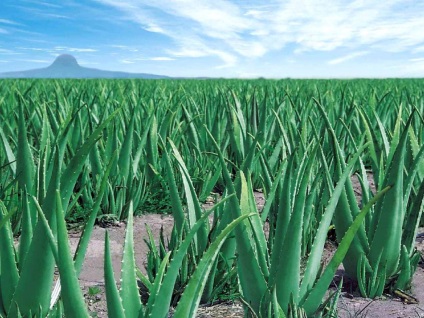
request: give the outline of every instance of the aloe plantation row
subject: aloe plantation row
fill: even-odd
[[[173,306],[173,317],[194,317],[199,305],[237,296],[244,305],[246,317],[335,317],[340,289],[327,295],[338,265],[343,264],[347,275],[357,281],[362,296],[374,298],[388,292],[408,289],[421,256],[415,249],[415,239],[424,207],[424,94],[422,80],[124,80],[2,80],[0,88],[0,317],[88,317],[89,313],[78,280],[94,225],[103,219],[126,220],[127,224],[120,283],[114,280],[108,234],[105,238],[104,278],[109,317],[166,317]],[[174,224],[171,236],[155,241],[150,228],[146,227],[148,251],[146,270],[137,268],[133,250],[145,242],[133,242],[133,221],[135,214],[150,213],[172,213]],[[323,269],[322,257],[328,231],[334,226],[339,247]],[[84,224],[80,242],[74,255],[69,248],[67,226],[71,221]],[[254,191],[264,192],[266,205],[258,211]],[[354,174],[361,184],[361,198],[355,195],[352,179]],[[217,200],[212,209],[204,210],[202,203],[212,196]]]

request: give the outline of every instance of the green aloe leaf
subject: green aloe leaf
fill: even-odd
[[[139,295],[136,277],[136,270],[134,249],[133,228],[133,204],[131,200],[129,208],[127,224],[122,263],[121,274],[121,283],[120,296],[122,300],[122,304],[125,311],[126,316],[131,317],[137,317],[141,307],[140,295]]]
[[[339,199],[344,189],[346,181],[350,176],[352,168],[355,164],[363,150],[367,145],[361,147],[348,164],[338,182],[333,192],[319,224],[315,237],[312,249],[308,259],[303,279],[300,288],[300,296],[302,300],[312,288],[316,280],[320,266],[321,257],[331,220],[338,204]]]
[[[19,243],[19,266],[23,265],[25,258],[30,246],[33,234],[33,230],[37,221],[36,215],[36,211],[31,211],[35,206],[29,202],[29,195],[24,190],[22,200],[22,206],[21,229],[21,233]]]
[[[91,150],[102,134],[104,129],[107,127],[112,120],[121,110],[117,109],[100,125],[96,128],[94,132],[90,135],[84,143],[78,150],[73,157],[62,174],[61,177],[61,192],[63,208],[67,210],[70,198],[73,192],[74,186],[79,174],[83,167],[86,159],[88,156]]]
[[[83,261],[88,247],[89,242],[94,226],[98,213],[100,210],[101,205],[107,186],[109,176],[116,159],[117,153],[115,152],[112,156],[102,178],[100,186],[98,191],[96,200],[88,219],[84,227],[84,229],[80,239],[76,250],[74,259],[75,263],[75,268],[78,275],[81,270]]]
[[[49,245],[48,233],[43,222],[37,222],[33,234],[30,246],[22,265],[20,263],[20,278],[15,292],[13,301],[16,302],[17,306],[12,306],[12,311],[18,308],[23,316],[28,315],[30,311],[36,311],[41,307],[45,315],[50,304],[51,296],[51,287],[53,280],[55,261]],[[56,235],[57,224],[55,211],[56,207],[56,189],[59,189],[60,164],[58,151],[56,147],[53,166],[55,173],[52,175],[48,190],[49,196],[46,197],[43,203],[42,210],[45,211],[45,217],[54,236]],[[38,202],[35,202],[36,207],[39,213]],[[16,312],[9,313],[14,316]]]
[[[180,196],[176,182],[171,162],[167,151],[165,147],[163,147],[163,153],[169,186],[171,203],[172,203],[172,212],[175,224],[176,229],[178,233],[182,233],[183,227],[185,220],[185,215],[182,202]]]
[[[183,179],[184,188],[187,202],[187,210],[189,223],[189,227],[202,217],[202,209],[200,205],[193,185],[187,168],[181,155],[173,142],[169,140],[171,146],[175,157],[179,165],[181,174]],[[197,233],[194,241],[197,249],[198,254],[203,253],[208,243],[208,223],[204,223],[204,226],[201,227]]]
[[[374,220],[371,234],[372,236],[369,254],[369,258],[371,265],[375,264],[379,253],[383,250],[382,259],[382,263],[386,264],[387,268],[387,276],[393,275],[396,271],[399,260],[402,235],[403,222],[406,210],[404,208],[403,198],[404,192],[404,170],[405,150],[408,133],[408,129],[412,121],[414,115],[414,111],[405,126],[394,153],[385,177],[384,183],[386,186],[393,185],[393,191],[383,197],[383,199],[377,203],[373,219]]]
[[[158,285],[151,294],[149,298],[149,302],[147,306],[147,310],[150,314],[150,317],[165,318],[167,314],[171,299],[175,282],[181,268],[181,264],[186,256],[187,251],[196,233],[207,220],[209,215],[233,197],[232,195],[231,195],[224,198],[210,210],[206,211],[203,215],[192,227],[178,248],[175,252],[164,277],[161,284]]]
[[[158,152],[158,127],[157,118],[154,114],[151,122],[149,133],[146,144],[147,148],[146,155],[146,163],[147,161],[146,170],[146,176],[148,181],[151,182],[155,179],[159,155]]]
[[[121,151],[119,155],[118,164],[120,176],[124,177],[128,180],[130,168],[131,156],[132,148],[133,144],[134,126],[136,115],[135,117],[134,113],[130,120],[128,127],[125,128],[126,132],[121,149]]]
[[[115,281],[112,263],[110,248],[109,236],[107,230],[105,233],[105,245],[104,268],[105,288],[106,294],[108,313],[108,317],[126,318],[124,310],[120,296]]]
[[[21,270],[21,276],[14,297],[22,314],[27,315],[29,311],[37,309],[41,306],[44,310],[48,309],[51,298],[51,285],[53,281],[54,267],[54,259],[47,246],[48,245],[45,231],[42,225],[37,223],[34,233],[32,242]],[[92,147],[98,139],[103,130],[113,118],[120,110],[119,108],[99,126],[75,154],[62,174],[60,174],[61,168],[60,154],[56,147],[53,173],[47,191],[48,196],[44,200],[42,208],[46,213],[46,217],[54,234],[56,233],[56,216],[53,212],[56,206],[56,197],[55,193],[56,189],[61,189],[61,195],[62,207],[66,210],[73,191],[75,183],[81,170]],[[33,290],[28,290],[30,285]]]
[[[8,214],[5,206],[1,200],[0,202],[0,220],[4,225],[0,229],[0,247],[1,253],[0,264],[1,272],[0,279],[2,307],[2,311],[9,311],[9,307],[12,303],[13,295],[19,279],[19,275],[16,260],[15,249],[13,243],[13,235],[10,223],[6,218]]]
[[[355,219],[340,242],[338,248],[321,276],[308,294],[305,295],[304,300],[301,305],[305,310],[308,315],[312,315],[318,308],[331,282],[338,267],[341,263],[349,248],[349,247],[353,240],[366,215],[374,204],[386,194],[392,187],[387,187],[381,191],[371,200],[363,208]]]
[[[256,244],[248,234],[247,229],[251,225],[243,223],[240,227],[237,227],[235,233],[237,245],[238,257],[238,261],[237,265],[242,294],[247,301],[251,304],[255,311],[259,311],[261,297],[265,294],[267,288],[266,275],[265,269],[262,269],[256,256]],[[218,145],[210,132],[207,130],[209,136],[217,152],[221,166],[225,183],[229,194],[237,194],[229,172],[223,155]],[[242,215],[241,207],[238,201],[243,202],[248,199],[247,193],[241,192],[244,197],[240,197],[239,200],[235,196],[230,200],[228,206],[232,214],[232,218],[235,219]],[[265,251],[260,251],[257,253],[265,253]],[[240,182],[240,177],[235,181]],[[257,286],[253,290],[251,286]]]
[[[306,193],[312,171],[313,164],[315,160],[315,155],[306,153],[304,158],[308,158],[303,175],[299,175],[299,189],[296,194],[284,240],[283,245],[279,242],[275,242],[272,254],[279,254],[279,258],[273,258],[272,267],[276,269],[271,274],[270,280],[272,282],[271,289],[276,283],[276,290],[277,298],[281,307],[287,312],[289,301],[291,297],[297,304],[299,296],[299,288],[301,261],[301,257],[304,211],[306,199]],[[290,171],[285,173],[290,176]],[[282,215],[278,215],[277,218],[282,217]],[[290,211],[285,212],[290,214]],[[280,229],[277,227],[277,231]],[[284,282],[283,284],[278,282]]]
[[[168,291],[164,291],[162,288],[162,292],[158,292],[162,287],[164,275],[166,274],[166,270],[169,262],[169,259],[171,255],[171,251],[166,253],[159,266],[158,271],[150,291],[150,296],[146,308],[145,317],[155,317],[152,312],[154,312],[155,308],[159,308],[159,302],[161,306],[164,305],[161,309],[166,316],[166,311],[168,310],[169,304],[165,303],[168,297]]]
[[[203,290],[206,284],[207,279],[215,259],[217,256],[224,241],[234,228],[241,223],[247,218],[256,215],[254,214],[245,214],[236,219],[232,222],[223,230],[209,247],[199,263],[196,270],[190,278],[189,282],[177,306],[174,317],[177,318],[193,317],[197,310]]]
[[[67,317],[89,317],[83,294],[80,288],[79,283],[75,269],[69,244],[64,214],[60,198],[60,193],[56,190],[56,200],[57,206],[56,210],[57,216],[57,233],[58,255],[57,263],[62,287],[62,299],[64,308],[64,312]]]
[[[23,108],[21,103],[19,108],[18,145],[16,171],[19,185],[22,190],[27,189],[28,193],[33,194],[34,189],[34,185],[35,167],[33,158],[29,143],[27,137],[27,129],[25,123]]]
[[[5,151],[8,161],[10,164],[9,166],[11,170],[13,176],[16,176],[16,159],[11,147],[5,135],[2,127],[0,127],[0,136],[4,151]]]

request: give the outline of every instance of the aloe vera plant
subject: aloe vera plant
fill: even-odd
[[[114,278],[110,252],[108,233],[105,234],[105,261],[104,266],[107,303],[109,316],[118,317],[167,317],[170,306],[173,289],[185,255],[196,233],[208,220],[208,216],[213,210],[206,212],[192,227],[190,231],[180,245],[174,252],[172,259],[169,257],[172,253],[168,252],[161,262],[157,275],[151,284],[146,284],[149,289],[149,297],[146,304],[141,304],[136,277],[136,268],[134,256],[133,227],[133,208],[130,204],[128,223],[125,240],[121,274],[121,284],[119,292]],[[208,247],[191,277],[176,308],[174,317],[194,317],[205,285],[212,266],[226,237],[232,232],[234,228],[250,215],[244,215],[230,223],[218,236],[216,240]],[[149,282],[148,278],[139,272],[142,282]]]
[[[424,147],[417,153],[412,164],[408,168],[405,164],[405,158],[408,133],[414,114],[413,112],[400,133],[400,117],[398,116],[397,124],[398,128],[393,138],[391,146],[387,151],[387,157],[381,155],[380,160],[387,159],[385,168],[381,165],[378,170],[381,186],[392,186],[393,190],[385,195],[372,212],[367,223],[362,225],[344,261],[347,273],[358,280],[360,291],[363,296],[372,297],[380,296],[385,288],[396,289],[405,289],[409,288],[412,276],[417,266],[420,256],[414,249],[416,231],[418,227],[422,212],[423,193],[421,188],[415,197],[409,195],[421,160],[424,154]],[[352,222],[353,218],[359,213],[351,181],[348,180],[337,208],[335,219],[336,232],[340,238]],[[336,175],[340,175],[345,164],[345,160],[330,122],[326,116],[324,110],[320,107],[331,135],[336,161]],[[361,165],[362,175],[366,178],[365,166]],[[407,173],[407,181],[404,181],[405,169]],[[365,193],[370,190],[364,186]],[[374,144],[369,145],[374,149]]]
[[[58,281],[52,296],[53,268],[60,263],[59,271],[72,274],[65,251],[62,215],[67,219],[80,218],[88,223],[74,261],[75,272],[78,277],[92,225],[103,213],[122,220],[134,212],[165,210],[173,213],[176,225],[169,247],[173,250],[169,255],[164,242],[150,256],[152,272],[147,277],[137,276],[150,291],[163,278],[176,251],[183,243],[188,245],[176,277],[169,281],[168,288],[185,287],[199,292],[202,302],[210,302],[227,285],[235,292],[240,285],[243,298],[255,312],[290,315],[311,313],[319,301],[334,267],[320,279],[316,275],[324,237],[332,215],[339,240],[364,215],[359,211],[380,196],[373,193],[366,177],[371,170],[378,192],[389,186],[393,188],[364,216],[345,258],[344,265],[349,274],[358,278],[362,295],[377,296],[385,287],[403,289],[408,287],[418,259],[414,246],[417,224],[422,217],[424,191],[423,130],[424,97],[420,88],[421,80],[347,81],[321,81],[317,80],[249,81],[220,80],[200,81],[135,81],[11,80],[0,82],[0,192],[2,218],[0,260],[1,314],[29,316],[58,315],[73,309],[66,304],[67,293]],[[208,278],[199,285],[188,280],[194,274],[204,252],[233,220],[252,211],[252,216],[242,222],[202,263],[202,274]],[[206,222],[196,225],[204,214],[200,204],[212,191],[222,194],[225,202],[214,209],[213,225]],[[357,172],[362,189],[361,208],[356,202],[348,171]],[[255,209],[252,189],[262,189],[267,202],[261,213]],[[187,312],[181,309],[181,315],[193,315],[198,297],[187,306]],[[121,296],[135,301],[134,283],[127,283],[132,289],[131,295],[118,295],[114,302],[119,304]],[[265,221],[270,223],[269,237],[261,233]],[[287,290],[278,289],[278,281],[288,279]],[[184,240],[195,226],[199,227],[188,244]],[[285,267],[279,264],[283,254],[291,255]],[[352,168],[352,156],[364,149]],[[13,247],[13,235],[19,234],[19,246]],[[74,278],[66,280],[66,288],[75,284]],[[332,265],[338,264],[344,252],[340,252]],[[177,302],[181,292],[174,291],[173,301]],[[135,312],[138,307],[123,302]],[[390,237],[382,230],[391,227]],[[359,147],[364,141],[368,142],[366,149]],[[61,234],[61,244],[55,241]],[[134,280],[132,273],[126,281]],[[61,194],[58,202],[56,190]]]
[[[45,231],[46,242],[53,255],[55,261],[58,266],[59,276],[62,282],[62,301],[53,303],[46,308],[41,307],[29,311],[28,316],[32,317],[34,314],[38,317],[62,317],[64,314],[70,317],[76,316],[81,317],[89,317],[82,292],[79,286],[78,277],[69,247],[68,238],[60,193],[56,191],[56,201],[55,213],[58,215],[56,227],[57,243],[54,234],[42,209],[34,196],[32,198],[38,214],[40,227]],[[20,311],[22,307],[13,302],[13,297],[14,289],[19,282],[20,277],[17,269],[17,265],[14,260],[13,238],[10,225],[10,221],[7,218],[6,209],[0,200],[0,206],[2,222],[0,229],[1,241],[4,244],[1,261],[2,265],[1,279],[2,289],[0,314],[9,317],[13,316],[22,317],[27,316]]]
[[[158,138],[171,139],[183,157],[197,193],[204,200],[211,191],[222,191],[224,187],[223,179],[215,168],[219,166],[217,158],[206,154],[215,151],[208,141],[206,128],[214,135],[226,159],[235,164],[232,174],[246,160],[255,138],[271,173],[275,174],[279,162],[299,146],[301,151],[314,139],[308,128],[308,119],[313,117],[319,133],[323,125],[323,120],[314,107],[312,97],[316,97],[323,103],[344,151],[351,154],[363,131],[362,119],[356,108],[360,105],[369,124],[371,133],[375,139],[375,153],[384,152],[391,133],[395,129],[399,103],[408,113],[414,107],[423,112],[416,81],[354,81],[350,82],[312,81],[188,81],[103,81],[36,80],[2,82],[0,104],[3,135],[0,139],[0,155],[2,164],[8,164],[3,170],[9,173],[2,176],[2,184],[8,186],[18,176],[21,191],[26,177],[32,173],[39,203],[43,204],[43,197],[51,172],[51,148],[59,143],[64,164],[68,163],[82,143],[100,122],[107,118],[118,106],[123,110],[102,134],[85,163],[75,191],[79,197],[65,213],[68,219],[91,209],[100,172],[116,149],[119,155],[110,176],[100,212],[124,219],[131,199],[137,212],[169,209],[169,193],[164,190],[164,168]],[[256,159],[250,164],[253,186],[267,191],[265,172],[261,161]],[[17,145],[23,142],[26,134],[29,152],[22,147],[19,151],[21,163],[28,153],[38,159],[27,165],[19,165],[18,174],[16,168]],[[421,140],[419,121],[414,119],[415,145],[419,145]],[[15,232],[19,229],[20,212],[14,215],[12,227]],[[405,86],[405,94],[399,94],[392,89],[399,83]],[[20,117],[25,121],[27,134],[19,133]],[[14,209],[20,202],[8,203],[8,209]],[[364,155],[378,164],[371,153]],[[178,182],[179,191],[183,191],[183,184]],[[17,191],[14,185],[8,192]],[[383,130],[387,136],[378,136]],[[343,126],[348,128],[353,138]],[[34,189],[26,189],[31,194]]]
[[[292,201],[296,195],[295,190],[290,190],[287,186],[293,176],[290,170],[286,171],[284,191],[288,197],[285,202],[288,204],[278,212],[276,227],[271,250],[267,249],[266,238],[263,229],[263,224],[253,199],[252,184],[241,170],[233,184],[221,151],[211,135],[209,136],[215,145],[222,167],[224,177],[230,192],[237,195],[231,201],[230,213],[235,217],[252,212],[256,214],[248,222],[244,221],[235,233],[238,253],[238,259],[237,266],[242,296],[250,311],[258,316],[265,316],[269,315],[283,317],[288,314],[290,301],[298,306],[303,307],[308,315],[312,315],[317,310],[338,266],[341,262],[363,219],[377,198],[365,207],[346,234],[335,255],[320,277],[318,276],[321,255],[330,223],[338,201],[353,166],[363,149],[359,150],[341,176],[322,217],[315,238],[311,253],[307,261],[305,271],[301,279],[301,241],[305,201],[290,206],[287,200]],[[298,195],[303,196],[301,183],[303,175],[300,174]],[[305,174],[311,173],[309,169],[305,169]],[[310,163],[315,160],[311,156]]]
[[[22,216],[22,233],[18,252],[14,248],[8,249],[9,255],[0,257],[11,266],[10,272],[2,271],[2,278],[12,277],[13,281],[2,285],[2,289],[8,296],[3,301],[3,310],[7,315],[16,316],[18,312],[24,317],[29,316],[33,313],[38,313],[42,316],[46,315],[50,307],[51,291],[53,281],[55,258],[48,246],[47,234],[42,222],[37,222],[37,213],[33,201],[28,202],[27,197],[23,197],[24,209]],[[73,188],[79,173],[91,148],[96,141],[99,134],[113,117],[114,114],[98,127],[77,152],[67,167],[61,172],[61,156],[59,147],[51,152],[51,162],[54,167],[50,177],[42,176],[49,180],[46,195],[43,199],[42,210],[45,211],[45,215],[53,235],[57,235],[57,223],[58,216],[54,212],[58,203],[55,190],[61,188],[60,204],[65,208],[69,203]],[[6,244],[13,246],[13,238],[9,232],[4,239]],[[21,147],[28,147],[24,137],[22,137]],[[22,160],[32,160],[32,157],[25,156]],[[23,125],[20,129],[25,132]]]
[[[172,257],[186,235],[192,228],[197,221],[201,219],[205,212],[201,206],[185,163],[181,155],[173,142],[169,141],[173,156],[177,163],[184,187],[186,209],[179,193],[170,156],[163,143],[162,151],[166,165],[168,182],[170,189],[170,194],[172,210],[174,219],[174,224],[168,246],[165,242],[165,238],[161,236],[158,249],[149,229],[149,239],[147,243],[149,247],[147,270],[148,276],[151,282],[156,279],[162,262],[168,255],[166,251],[169,250]],[[208,221],[204,222],[200,227],[195,234],[191,244],[182,262],[180,271],[175,284],[173,299],[171,303],[175,304],[178,302],[181,292],[188,284],[193,274],[197,269],[198,263],[208,247],[214,242],[220,231],[224,230],[225,226],[222,227],[217,224],[221,221],[215,212],[215,216],[214,220],[215,224],[211,229]],[[230,274],[234,260],[225,260],[225,256],[221,253],[221,262],[216,262],[211,264],[211,272],[206,282],[206,286],[201,298],[201,302],[206,303],[210,303],[214,297],[220,298],[222,291],[232,277],[235,279],[235,275]],[[213,208],[214,212],[220,210],[225,200]],[[237,286],[233,286],[235,290]]]

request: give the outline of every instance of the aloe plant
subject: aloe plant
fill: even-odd
[[[104,266],[107,303],[109,316],[118,317],[167,317],[170,306],[173,289],[185,255],[196,233],[208,220],[208,216],[213,210],[207,212],[192,226],[190,231],[180,245],[174,252],[171,260],[169,251],[161,262],[158,272],[153,282],[147,286],[149,290],[149,297],[146,304],[141,304],[136,277],[136,268],[134,254],[133,229],[133,211],[132,204],[130,204],[121,273],[121,284],[119,292],[114,278],[110,252],[108,233],[105,233],[105,261]],[[194,317],[205,285],[212,266],[226,237],[232,232],[234,228],[250,215],[244,215],[230,223],[218,236],[216,240],[209,246],[189,280],[181,299],[176,308],[174,317]],[[144,275],[138,272],[143,282],[150,281]]]
[[[6,280],[9,275],[12,282],[8,281],[7,285],[3,281],[1,289],[8,295],[3,301],[3,312],[14,317],[19,312],[23,317],[38,312],[44,317],[50,308],[51,288],[53,280],[55,260],[53,254],[48,247],[47,234],[41,222],[37,222],[37,214],[34,203],[23,196],[22,229],[19,250],[8,249],[9,254],[0,257],[11,266],[9,271],[2,271],[1,277]],[[60,204],[65,208],[69,203],[71,192],[77,179],[78,175],[91,148],[96,141],[100,132],[105,128],[114,115],[112,115],[99,126],[81,147],[65,169],[61,172],[61,156],[59,147],[51,152],[51,164],[55,167],[49,178],[42,174],[48,184],[42,207],[53,234],[57,235],[57,216],[54,212],[58,203],[55,190],[61,188]],[[25,126],[21,125],[22,136],[19,148],[28,149],[28,142],[25,138]],[[5,233],[4,242],[13,247],[13,238],[10,233]],[[20,160],[33,161],[29,152],[28,155],[18,159],[18,164]],[[29,186],[26,180],[23,187]],[[35,194],[34,188],[31,193]],[[13,266],[17,270],[12,270]]]
[[[56,191],[56,203],[55,212],[57,215],[57,223],[54,227],[56,228],[57,241],[56,243],[55,235],[41,207],[34,196],[32,198],[39,217],[39,225],[44,230],[48,249],[51,251],[55,261],[58,266],[59,276],[62,282],[62,294],[61,301],[57,303],[53,303],[45,308],[41,306],[35,310],[29,309],[28,317],[34,314],[38,317],[62,317],[64,314],[70,317],[76,316],[81,317],[89,317],[82,292],[79,286],[77,271],[74,266],[68,240],[68,235],[65,222],[60,193]],[[15,252],[13,248],[13,238],[10,223],[5,207],[0,200],[0,206],[2,222],[0,229],[1,241],[4,245],[2,255],[2,264],[1,281],[2,287],[1,300],[1,315],[8,316],[17,316],[21,317],[26,315],[22,313],[21,306],[13,302],[13,293],[20,279],[15,260]]]
[[[379,164],[378,173],[380,186],[393,186],[393,190],[385,195],[372,212],[367,223],[362,225],[345,259],[344,263],[347,273],[358,280],[361,295],[373,298],[382,294],[385,288],[396,289],[408,289],[420,257],[414,249],[414,240],[421,216],[422,210],[423,190],[419,190],[416,196],[410,196],[411,188],[424,153],[424,147],[417,153],[413,163],[409,167],[405,165],[406,146],[410,127],[414,114],[412,112],[401,133],[400,126],[401,116],[397,120],[397,128],[390,147],[386,149],[386,156],[381,155],[380,160],[388,160]],[[336,233],[340,239],[350,225],[353,219],[359,212],[351,182],[348,180],[337,208],[335,219]],[[345,165],[345,160],[333,129],[322,107],[318,105],[329,129],[336,160],[336,176],[340,175]],[[366,179],[365,166],[361,164],[362,174]],[[370,144],[371,152],[375,155],[374,150],[375,144]],[[368,192],[369,188],[364,185],[364,193]],[[404,180],[405,169],[407,173],[407,181]]]
[[[160,271],[161,264],[168,255],[166,251],[169,250],[172,257],[186,235],[192,228],[196,222],[202,218],[205,213],[198,198],[191,179],[184,161],[181,155],[173,142],[169,140],[169,144],[171,148],[173,156],[177,163],[184,187],[184,193],[185,201],[181,199],[176,181],[176,177],[168,151],[162,141],[162,151],[166,165],[167,177],[170,190],[171,203],[174,220],[173,230],[168,244],[165,243],[165,238],[161,236],[159,249],[157,247],[148,227],[149,238],[146,242],[149,247],[148,260],[146,269],[151,283],[155,280]],[[171,302],[172,304],[176,304],[179,299],[181,292],[186,286],[197,268],[201,258],[204,254],[206,249],[214,242],[220,231],[224,230],[227,223],[223,226],[218,225],[220,219],[215,212],[214,220],[215,224],[211,229],[208,221],[204,222],[196,233],[182,263],[178,277],[176,279],[175,293]],[[232,276],[235,280],[235,275],[231,275],[227,272],[233,265],[234,260],[225,260],[225,256],[221,253],[221,261],[210,265],[212,266],[210,275],[206,283],[205,289],[201,299],[202,303],[210,303],[214,297],[221,298],[221,291]],[[214,212],[220,210],[225,200],[213,208]],[[238,288],[234,285],[233,290]],[[230,256],[234,259],[234,254]]]
[[[362,207],[376,198],[367,181],[367,173],[372,172],[379,192],[387,186],[394,187],[365,217],[347,253],[344,263],[346,270],[359,281],[362,294],[370,296],[377,295],[386,287],[403,289],[409,285],[418,257],[414,252],[414,241],[418,223],[422,216],[424,190],[423,129],[424,97],[420,88],[421,80],[389,80],[321,81],[317,80],[249,81],[223,80],[197,81],[137,81],[12,80],[0,82],[0,196],[3,217],[0,283],[3,314],[44,315],[52,309],[59,314],[70,309],[58,299],[61,288],[58,282],[52,297],[53,266],[58,263],[55,244],[49,243],[50,232],[57,237],[59,225],[56,211],[62,211],[67,220],[79,217],[87,222],[87,229],[74,261],[78,275],[92,224],[103,213],[123,220],[132,212],[167,210],[173,213],[177,225],[169,246],[176,250],[204,214],[199,203],[213,192],[232,197],[215,209],[213,224],[204,222],[193,236],[181,265],[177,285],[188,286],[189,276],[194,273],[204,251],[235,218],[250,212],[256,214],[243,222],[223,243],[212,266],[200,301],[207,302],[214,298],[225,284],[235,291],[240,284],[244,299],[250,299],[255,310],[270,308],[276,313],[287,312],[300,313],[318,302],[318,292],[308,304],[303,298],[310,285],[300,282],[310,255],[317,259],[321,251],[314,242],[324,234],[332,212],[326,203],[337,201],[333,219],[339,240],[361,213],[347,176],[338,201],[336,197],[354,154],[359,152],[364,141],[369,143],[350,171],[356,171],[363,190]],[[164,242],[150,259],[155,273],[141,279],[150,290],[156,277],[166,272],[167,252]],[[273,275],[280,278],[293,277],[289,284],[293,293],[277,289],[267,290],[277,278],[268,279]],[[262,189],[267,201],[261,215],[255,210],[252,189]],[[283,252],[291,255],[288,268],[281,269],[276,265]],[[11,235],[21,233],[18,247],[11,248]],[[270,237],[261,234],[263,222],[270,222]],[[392,228],[394,235],[386,237],[382,225]],[[240,269],[235,262],[248,264],[255,270]],[[257,284],[259,290],[248,290],[249,282]],[[56,189],[61,193],[61,203],[56,200]],[[290,243],[283,238],[290,234],[294,238]],[[302,270],[297,270],[300,254]],[[388,213],[393,217],[383,218]]]
[[[319,278],[320,259],[329,226],[338,201],[353,166],[363,149],[359,150],[341,176],[322,217],[315,238],[311,253],[307,261],[305,271],[301,279],[301,242],[305,202],[304,198],[297,204],[289,205],[296,195],[305,196],[302,184],[303,175],[298,176],[299,194],[295,189],[291,190],[288,185],[293,177],[290,162],[284,180],[285,205],[280,209],[277,216],[275,234],[270,250],[268,251],[262,221],[255,205],[251,182],[241,170],[233,183],[221,151],[210,133],[210,138],[214,144],[219,157],[225,180],[230,193],[238,195],[231,200],[230,210],[226,213],[232,213],[234,218],[252,212],[256,214],[248,222],[244,222],[235,232],[237,245],[238,257],[237,268],[241,291],[244,301],[255,315],[260,316],[272,315],[283,316],[288,314],[290,301],[296,305],[304,307],[307,314],[311,315],[317,310],[338,266],[342,261],[363,219],[377,198],[367,205],[355,220],[338,249],[334,257]],[[310,168],[315,159],[312,155],[308,165]],[[306,176],[311,172],[307,167],[304,171]]]
[[[78,200],[64,214],[71,219],[75,211],[91,210],[100,172],[114,151],[118,150],[117,162],[111,172],[100,212],[124,219],[131,199],[137,213],[143,210],[169,209],[169,193],[164,190],[164,167],[158,137],[172,140],[184,159],[197,194],[204,200],[211,190],[222,191],[224,187],[223,179],[215,169],[218,165],[217,158],[206,154],[215,152],[207,138],[207,129],[213,133],[226,159],[235,164],[232,174],[246,160],[252,145],[256,143],[263,155],[269,172],[275,174],[280,161],[299,148],[301,157],[306,146],[315,141],[308,126],[309,117],[313,120],[319,133],[323,127],[322,117],[315,107],[312,98],[317,98],[323,104],[344,152],[352,153],[364,129],[363,116],[368,124],[376,155],[387,153],[387,145],[396,126],[400,103],[404,114],[416,107],[418,114],[422,109],[417,81],[364,81],[339,82],[310,80],[296,81],[160,81],[90,81],[50,80],[14,81],[2,81],[0,116],[3,132],[0,141],[0,160],[5,166],[1,184],[9,186],[8,193],[16,192],[18,188],[11,182],[18,177],[20,191],[24,191],[24,179],[28,179],[27,193],[37,190],[38,201],[43,204],[43,194],[48,186],[44,179],[50,180],[51,172],[51,148],[60,143],[61,155],[66,166],[82,143],[100,123],[119,106],[123,110],[102,134],[101,138],[93,148],[77,182]],[[250,164],[253,186],[268,191],[263,164],[257,158]],[[413,122],[414,152],[421,141],[421,127],[417,116]],[[375,169],[379,163],[371,150],[363,157]],[[12,229],[16,232],[19,228],[20,212],[13,217]],[[16,172],[17,146],[25,144],[25,137],[30,148],[19,146],[19,168]],[[20,117],[25,121],[26,134],[20,132]],[[18,199],[8,203],[8,209],[18,208]],[[23,164],[28,153],[37,160]],[[394,88],[399,85],[405,88],[402,94]],[[328,140],[323,140],[324,148],[329,146]],[[178,183],[179,191],[183,190],[183,183]],[[27,175],[32,175],[34,182],[29,179]]]

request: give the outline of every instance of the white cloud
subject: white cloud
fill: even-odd
[[[225,63],[218,67],[227,67],[234,66],[237,61],[237,57],[234,55],[225,51],[211,48],[207,46],[200,41],[193,39],[185,39],[180,45],[180,50],[168,50],[168,54],[172,56],[181,57],[198,58],[202,57],[215,56],[221,59]]]
[[[409,61],[414,62],[424,62],[424,57],[422,58],[415,58],[409,59]]]
[[[0,34],[8,34],[10,33],[6,30],[2,28],[0,28]]]
[[[166,31],[162,28],[157,25],[153,24],[149,24],[143,28],[146,29],[144,30],[154,33],[162,33],[166,34]]]
[[[0,17],[0,24],[16,25],[21,25],[21,24],[11,20],[7,19],[1,19]]]
[[[134,52],[138,52],[139,50],[137,48],[125,45],[111,45],[111,47],[120,49],[124,51]]]
[[[339,49],[357,51],[368,50],[382,52],[411,52],[415,50],[423,51],[424,35],[424,2],[409,0],[388,0],[383,2],[356,0],[329,0],[324,3],[320,0],[271,0],[264,3],[219,0],[213,1],[187,0],[174,1],[156,0],[130,0],[123,2],[119,0],[95,0],[118,9],[123,12],[125,18],[133,21],[147,31],[160,33],[172,39],[174,47],[167,50],[174,56],[196,57],[215,56],[222,60],[225,65],[234,65],[241,60],[264,57],[267,53],[278,51],[287,48],[299,54],[309,51],[333,51]],[[335,60],[335,64],[357,57],[356,55],[340,61]]]
[[[419,53],[424,52],[424,46],[418,46],[412,50],[412,53]]]
[[[167,51],[170,55],[181,57],[196,57],[215,56],[223,60],[226,65],[233,64],[236,58],[231,47],[237,45],[236,49],[242,53],[246,52],[246,44],[240,43],[241,37],[237,34],[246,29],[250,22],[249,18],[243,17],[241,10],[237,6],[225,1],[220,0],[212,3],[200,2],[192,0],[173,2],[159,0],[150,2],[133,0],[122,3],[116,0],[97,0],[99,2],[113,6],[125,12],[127,17],[139,24],[147,31],[162,33],[172,39],[177,47]]]
[[[195,49],[188,47],[184,47],[177,51],[173,51],[169,50],[168,53],[178,57],[191,57],[195,58],[200,57],[204,57],[208,55],[208,53],[204,50],[199,49]]]
[[[134,64],[141,61],[171,61],[175,60],[175,58],[162,56],[157,56],[159,57],[151,57],[149,58],[143,57],[127,58],[119,60],[120,63],[125,64]]]
[[[171,61],[175,60],[174,58],[166,57],[154,57],[149,60],[158,61]]]
[[[99,51],[97,49],[89,48],[79,48],[64,46],[55,46],[53,47],[17,47],[16,49],[27,51],[42,52],[51,54],[55,56],[58,54],[63,53],[69,52],[72,53],[91,53]]]
[[[62,46],[57,46],[52,50],[58,51],[75,52],[81,53],[92,52],[97,52],[98,50],[90,48],[77,48]]]
[[[133,60],[123,59],[119,61],[120,63],[125,64],[133,64],[136,62]]]
[[[219,66],[217,67],[222,68],[231,67],[235,65],[237,61],[237,57],[227,52],[223,51],[215,50],[211,50],[210,53],[219,57],[225,64]]]
[[[19,59],[19,61],[34,63],[38,63],[42,64],[49,63],[50,65],[51,61],[36,59]]]
[[[29,0],[25,0],[25,2],[37,5],[53,8],[61,8],[61,6],[57,4],[49,3],[51,2],[41,1]]]
[[[45,51],[49,50],[49,51],[51,50],[43,48],[31,47],[17,47],[17,49],[24,50],[39,51]]]
[[[57,19],[72,19],[73,17],[62,14],[67,10],[64,10],[63,6],[56,4],[52,3],[52,1],[36,1],[24,0],[22,1],[15,1],[13,7],[18,10],[25,12],[32,17],[52,18]]]
[[[71,17],[59,14],[49,13],[44,13],[45,16],[48,17],[60,19],[71,19]]]
[[[258,10],[252,9],[250,10],[249,10],[243,15],[252,17],[256,19],[260,19],[269,14],[271,12],[269,12],[265,10]]]
[[[361,51],[359,52],[354,52],[352,53],[339,58],[335,59],[329,61],[328,64],[333,65],[339,64],[353,59],[368,54],[368,52],[366,51]]]

